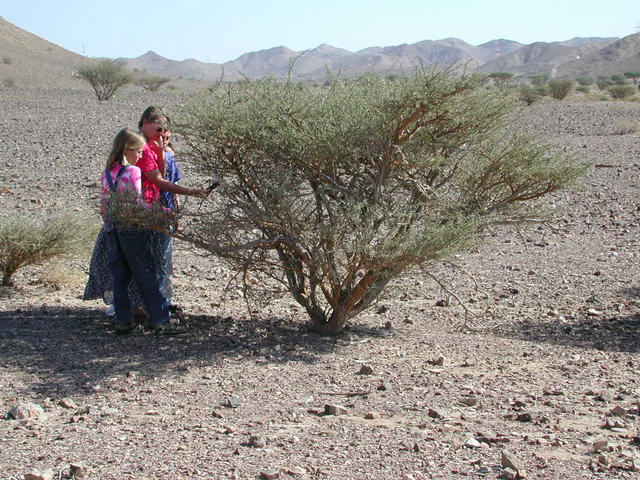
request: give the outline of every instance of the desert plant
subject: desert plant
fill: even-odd
[[[2,63],[6,65],[9,65],[13,63],[13,62],[12,58],[6,56],[2,58]]]
[[[624,72],[624,77],[629,78],[633,81],[634,85],[638,86],[638,80],[640,77],[640,71],[627,71],[629,72]]]
[[[371,305],[390,281],[421,265],[430,278],[429,265],[476,244],[487,226],[538,219],[541,212],[531,202],[572,182],[586,167],[562,157],[560,152],[515,127],[513,96],[497,88],[483,89],[481,75],[453,76],[447,72],[421,72],[389,82],[371,74],[352,80],[329,79],[327,88],[311,88],[286,80],[263,79],[219,87],[225,90],[203,95],[186,107],[177,125],[194,152],[194,160],[204,172],[221,176],[220,194],[210,211],[203,210],[192,225],[186,224],[174,235],[214,253],[244,274],[245,286],[272,279],[264,286],[267,291],[279,283],[306,311],[316,329],[324,334],[337,334],[347,321]]]
[[[161,86],[169,82],[171,79],[167,77],[148,75],[146,75],[137,79],[135,83],[140,86],[149,91],[154,92],[158,91]]]
[[[612,85],[607,88],[607,90],[612,97],[616,99],[627,99],[633,96],[635,92],[635,88],[630,85]]]
[[[624,85],[626,82],[626,78],[624,74],[618,73],[619,74],[614,74],[610,77],[613,83],[613,84],[620,85]]]
[[[529,77],[533,86],[542,86],[546,85],[549,80],[549,74],[545,73],[543,74],[533,75]]]
[[[577,79],[576,77],[576,82],[581,86],[589,86],[593,84],[594,82],[592,78],[588,77],[578,77]]]
[[[513,78],[514,74],[507,72],[492,72],[487,75],[488,78],[492,79],[495,84],[499,86],[504,86]]]
[[[113,60],[105,59],[89,65],[85,65],[78,69],[78,75],[88,82],[92,87],[99,101],[108,100],[113,97],[118,88],[130,83],[134,79],[123,65]]]
[[[15,80],[11,78],[7,78],[3,79],[3,86],[6,88],[11,88],[15,87]]]
[[[86,250],[93,240],[96,230],[95,226],[84,221],[71,218],[67,216],[61,216],[44,220],[23,218],[4,219],[0,221],[0,267],[3,274],[2,285],[12,285],[12,275],[22,267],[41,263],[53,258],[69,255]]]
[[[519,88],[519,96],[522,101],[528,105],[530,105],[540,98],[536,88],[530,85],[523,84]]]
[[[569,80],[563,79],[553,79],[548,82],[549,91],[552,97],[556,99],[561,100],[565,98],[571,90],[573,86],[573,82]]]
[[[599,76],[596,82],[597,85],[600,90],[606,90],[609,86],[613,84],[613,82],[610,77],[603,76]]]
[[[615,135],[621,135],[634,134],[640,132],[640,122],[636,120],[626,119],[616,122],[615,131]]]
[[[576,86],[576,91],[583,93],[585,93],[585,94],[590,92],[590,90],[589,86],[581,85],[577,87]]]

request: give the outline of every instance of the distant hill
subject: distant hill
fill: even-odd
[[[66,87],[79,81],[73,79],[72,74],[87,59],[81,55],[71,52],[26,31],[14,25],[0,17],[0,82],[7,80],[13,81],[17,86]]]
[[[370,47],[354,52],[324,44],[304,52],[297,52],[283,46],[243,54],[236,59],[221,64],[200,62],[194,59],[179,61],[168,59],[150,51],[138,57],[117,59],[130,68],[172,78],[174,83],[195,86],[219,80],[234,81],[244,78],[255,78],[267,75],[285,76],[293,66],[293,78],[309,80],[324,80],[327,69],[348,78],[367,72],[375,72],[385,75],[411,72],[417,65],[464,66],[468,71],[479,70],[485,72],[509,72],[523,75],[545,73],[560,77],[594,76],[640,69],[640,33],[621,38],[574,38],[565,41],[548,43],[538,42],[528,45],[505,39],[494,40],[475,46],[456,38],[430,40],[394,46]],[[10,23],[0,17],[0,82],[10,81],[19,86],[88,88],[87,84],[71,74],[90,59],[57,46]]]

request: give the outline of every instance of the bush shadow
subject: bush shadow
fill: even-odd
[[[18,309],[0,312],[0,362],[5,372],[16,371],[32,376],[33,381],[24,387],[30,395],[57,398],[68,395],[93,392],[102,381],[109,378],[126,376],[131,370],[140,376],[180,375],[192,368],[207,365],[215,366],[225,358],[245,358],[249,361],[285,364],[289,362],[312,363],[324,354],[331,353],[339,340],[320,336],[311,332],[303,325],[292,320],[276,318],[258,319],[222,317],[210,315],[186,316],[187,334],[171,337],[158,337],[140,330],[126,336],[115,336],[111,322],[105,318],[103,310],[59,307],[45,307],[28,310]]]
[[[494,332],[497,336],[539,343],[550,343],[586,349],[594,349],[603,351],[640,353],[640,313],[627,316],[585,316],[570,320],[556,319],[541,323],[539,319],[525,320],[500,327]]]

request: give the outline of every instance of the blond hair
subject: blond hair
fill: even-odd
[[[145,143],[145,139],[140,135],[134,131],[128,128],[123,128],[114,138],[111,151],[108,157],[106,166],[107,170],[111,169],[116,162],[124,165],[125,159],[124,154],[127,149],[139,149],[143,147]]]

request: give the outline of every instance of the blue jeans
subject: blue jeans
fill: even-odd
[[[169,321],[169,313],[167,303],[162,291],[161,266],[153,250],[152,236],[153,232],[146,229],[120,229],[114,228],[108,234],[108,257],[113,279],[113,288],[114,304],[116,315],[116,324],[127,325],[132,322],[131,308],[127,289],[132,276],[136,280],[146,309],[150,317],[152,325],[156,326]]]
[[[173,289],[172,284],[173,276],[172,247],[173,239],[171,237],[159,232],[154,232],[158,237],[162,254],[161,269],[160,274],[162,291],[169,306],[171,304]]]

